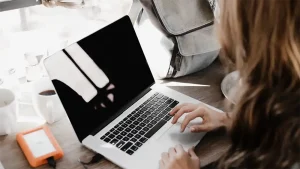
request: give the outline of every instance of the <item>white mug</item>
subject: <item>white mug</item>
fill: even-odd
[[[42,78],[34,82],[33,83],[32,97],[33,105],[37,113],[43,117],[47,122],[47,123],[51,124],[60,120],[65,114],[65,112],[61,102],[58,96],[50,79],[45,77]]]
[[[16,98],[14,94],[11,90],[2,88],[4,89],[0,89],[0,135],[5,135],[10,134],[16,131],[17,121],[17,115],[16,110],[17,112],[17,107]]]

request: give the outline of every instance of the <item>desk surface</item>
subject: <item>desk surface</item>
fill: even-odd
[[[200,72],[181,78],[163,81],[163,84],[171,88],[215,107],[222,109],[223,107],[224,98],[219,87],[224,76],[224,72],[220,63],[217,61],[211,65],[211,66]],[[62,148],[65,154],[64,158],[58,161],[57,168],[60,169],[83,169],[83,166],[76,160],[80,157],[90,157],[94,155],[94,153],[82,146],[78,140],[70,123],[67,117],[60,121],[49,126],[52,132]],[[205,165],[219,158],[219,156],[229,147],[229,143],[224,131],[215,131],[207,134],[196,148],[196,151],[201,160],[201,164]],[[7,136],[0,136],[0,160],[6,169],[26,169],[30,167],[27,161],[21,151],[15,139],[15,135],[11,135]],[[88,167],[91,169],[95,169],[97,168],[108,169],[120,168],[107,160],[104,160],[99,163]],[[45,166],[40,167],[37,169],[44,169],[49,168],[46,164]],[[197,84],[194,86],[190,84]],[[189,84],[185,86],[185,83]]]

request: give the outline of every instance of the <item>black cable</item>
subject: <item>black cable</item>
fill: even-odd
[[[88,165],[96,163],[105,158],[100,154],[97,154],[93,156],[91,160],[91,161],[86,163],[79,160],[79,162],[85,165]]]
[[[91,165],[92,164],[97,163],[103,159],[105,158],[101,155],[99,154],[97,154],[93,156],[90,162],[83,162],[79,159],[78,158],[78,162],[80,162],[83,166],[85,169],[88,169],[87,165]]]
[[[53,168],[54,169],[56,169],[56,162],[53,156],[51,157],[50,157],[47,159],[49,166]]]

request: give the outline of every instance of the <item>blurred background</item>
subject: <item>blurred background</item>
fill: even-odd
[[[121,17],[129,13],[134,0],[67,0],[62,2],[68,6],[62,7],[61,3],[57,6],[55,5],[49,6],[48,2],[54,0],[0,0],[0,88],[8,88],[13,90],[18,97],[19,105],[18,109],[22,109],[22,114],[18,114],[18,121],[23,121],[30,122],[39,120],[32,109],[31,96],[31,83],[43,77],[47,76],[42,65],[43,59],[57,51],[107,25]],[[62,0],[55,0],[56,2]]]

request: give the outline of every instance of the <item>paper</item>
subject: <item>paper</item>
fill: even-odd
[[[40,130],[24,135],[25,142],[28,144],[29,148],[31,151],[34,157],[37,158],[48,154],[56,151],[54,147],[50,141],[44,130]]]

